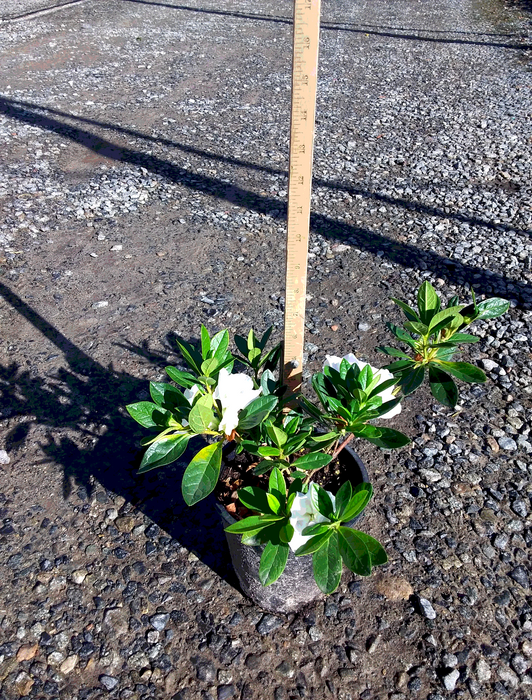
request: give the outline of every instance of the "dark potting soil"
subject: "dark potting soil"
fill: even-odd
[[[237,519],[244,518],[251,514],[249,510],[240,504],[238,500],[238,490],[250,486],[257,487],[267,490],[269,477],[269,473],[257,475],[252,471],[261,459],[246,452],[239,454],[234,450],[227,454],[222,464],[221,474],[215,490],[215,496],[231,515]],[[343,460],[341,452],[335,460],[315,474],[312,480],[327,490],[335,494],[343,483],[349,478],[354,479],[354,475],[350,469],[351,460]]]

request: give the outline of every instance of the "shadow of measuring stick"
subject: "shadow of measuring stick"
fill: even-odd
[[[7,98],[0,98],[0,112],[23,123],[31,124],[47,131],[57,133],[107,158],[140,166],[175,183],[266,215],[276,209],[286,221],[287,213],[287,202],[274,198],[256,194],[237,185],[230,185],[219,179],[189,170],[158,157],[115,144],[86,130],[66,124],[52,117],[43,115],[34,109],[28,109]],[[313,213],[310,221],[311,229],[323,236],[346,241],[360,249],[373,253],[381,253],[382,257],[402,266],[428,270],[452,283],[471,284],[479,294],[489,294],[495,293],[516,300],[518,307],[531,309],[532,291],[530,285],[494,272],[446,258],[438,253],[422,249],[407,243],[402,243],[367,229],[340,222],[323,214]]]
[[[175,464],[141,475],[137,474],[141,451],[135,447],[136,425],[123,408],[127,404],[138,400],[139,394],[147,389],[147,382],[126,373],[105,367],[90,357],[4,284],[0,283],[0,297],[61,351],[68,366],[60,368],[54,376],[36,376],[26,368],[13,363],[0,367],[0,393],[3,407],[19,417],[17,425],[5,439],[8,449],[25,442],[33,423],[47,428],[46,443],[40,445],[47,461],[61,465],[63,472],[63,496],[69,498],[74,488],[83,502],[89,498],[95,480],[106,490],[126,499],[120,515],[139,511],[151,519],[162,531],[150,535],[147,546],[166,554],[167,561],[174,561],[181,546],[194,553],[208,566],[231,585],[236,586],[236,580],[231,566],[225,537],[215,510],[215,501],[212,495],[192,508],[186,505],[181,495],[181,480],[184,468],[203,443],[199,438]],[[123,547],[123,536],[119,537],[116,547]]]

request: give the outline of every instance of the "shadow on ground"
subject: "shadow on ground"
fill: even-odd
[[[0,295],[63,353],[69,368],[62,368],[52,377],[33,376],[30,371],[14,363],[0,367],[0,388],[2,405],[22,420],[6,437],[7,450],[21,446],[29,435],[32,425],[37,424],[47,429],[47,441],[40,445],[46,460],[62,466],[63,472],[63,495],[68,499],[74,490],[83,501],[89,497],[97,482],[108,491],[125,498],[122,515],[137,509],[145,514],[172,538],[198,556],[202,561],[230,584],[237,587],[224,535],[215,511],[213,495],[190,509],[181,497],[181,477],[185,466],[202,443],[198,439],[176,464],[140,476],[136,473],[142,452],[134,444],[135,425],[123,408],[126,404],[139,400],[139,394],[146,391],[147,383],[126,373],[115,371],[112,366],[106,368],[88,356],[7,287],[0,283]],[[131,346],[131,350],[161,367],[168,364],[163,357],[147,353],[144,349]]]
[[[322,21],[320,25],[321,30],[350,32],[368,36],[370,35],[421,42],[472,45],[511,49],[524,50],[532,48],[531,44],[496,41],[481,41],[474,39],[445,37],[444,34],[467,34],[463,32],[449,32],[420,29],[412,29],[397,27],[377,27],[370,25],[357,26],[352,23],[339,20],[333,21]],[[264,21],[280,24],[293,25],[292,17],[273,16],[251,13],[246,13],[188,6],[152,0],[121,0],[130,3],[162,7],[181,11],[230,17],[238,19]],[[484,34],[481,36],[519,38],[514,34]],[[525,6],[532,0],[520,0]],[[467,33],[468,36],[476,36],[476,33]],[[430,36],[435,33],[438,36]]]
[[[264,196],[225,181],[189,170],[158,157],[114,143],[85,129],[74,126],[42,113],[52,111],[45,108],[0,97],[0,112],[18,121],[36,126],[46,131],[57,133],[98,154],[118,162],[123,162],[142,167],[173,182],[194,190],[266,215],[275,210],[285,221],[287,216],[287,204],[282,200]],[[471,284],[478,293],[489,295],[495,293],[515,300],[519,308],[530,308],[531,286],[495,272],[446,258],[437,253],[391,239],[367,229],[343,223],[322,214],[312,213],[310,223],[311,229],[324,236],[340,240],[345,240],[359,248],[374,254],[379,252],[383,258],[401,266],[429,270],[451,283]],[[398,200],[381,195],[366,193],[390,204],[395,204],[425,214],[438,215],[440,210],[404,200]],[[454,218],[476,225],[499,229],[488,221],[455,213]],[[339,189],[355,194],[361,190],[340,184],[324,182],[324,186]],[[515,233],[530,236],[531,232],[512,229]],[[441,212],[447,218],[452,218],[452,214]],[[69,117],[74,120],[85,121],[81,118]]]

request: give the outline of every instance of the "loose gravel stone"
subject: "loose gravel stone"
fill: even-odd
[[[456,684],[460,676],[460,672],[457,670],[453,670],[443,676],[443,683],[447,691],[451,692],[455,690]]]

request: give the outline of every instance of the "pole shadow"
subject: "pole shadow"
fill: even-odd
[[[20,105],[15,101],[0,97],[0,112],[23,123],[31,124],[49,132],[57,133],[94,152],[117,162],[123,162],[142,167],[173,182],[194,190],[268,216],[275,210],[277,218],[287,221],[287,205],[285,201],[261,195],[237,185],[232,185],[222,180],[181,167],[159,157],[113,143],[84,129],[70,125]],[[496,294],[514,300],[519,308],[528,309],[532,307],[532,288],[528,283],[507,277],[500,273],[464,263],[457,259],[450,259],[440,254],[389,238],[365,228],[344,223],[323,214],[313,213],[310,220],[311,229],[323,236],[348,243],[373,254],[379,253],[381,257],[401,266],[430,271],[451,283],[468,284],[474,287],[477,293],[489,295]],[[530,233],[512,230],[517,235]],[[416,209],[417,204],[413,203],[408,208]]]
[[[90,498],[96,482],[109,492],[123,497],[126,501],[121,510],[121,516],[137,510],[148,517],[158,526],[151,529],[146,550],[182,546],[197,555],[201,561],[234,587],[238,587],[220,521],[215,509],[215,499],[212,495],[192,508],[186,505],[181,495],[181,478],[185,467],[202,444],[201,440],[192,441],[186,453],[175,464],[140,475],[136,473],[140,462],[141,449],[135,446],[135,433],[140,434],[136,425],[124,409],[125,405],[139,400],[139,395],[146,394],[147,381],[102,365],[87,355],[4,284],[0,283],[0,296],[61,351],[68,366],[62,368],[53,376],[33,376],[30,371],[14,363],[0,367],[0,391],[3,410],[22,419],[6,438],[7,449],[24,444],[34,423],[46,428],[46,441],[40,445],[45,460],[61,466],[63,473],[63,495],[66,500],[75,493],[83,502]],[[131,345],[129,349],[145,356],[145,350]],[[151,355],[151,360],[161,365],[164,358]]]

